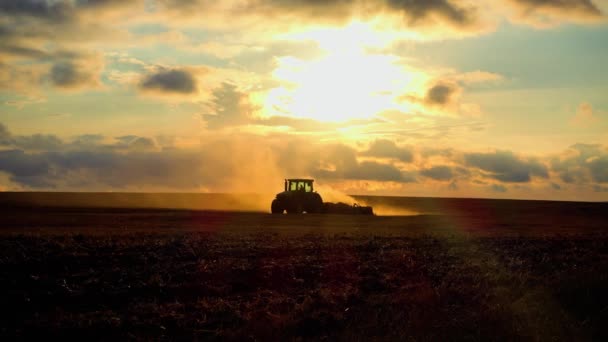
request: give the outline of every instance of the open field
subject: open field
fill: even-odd
[[[367,201],[419,215],[404,216],[270,215],[266,213],[122,208],[53,207],[10,202],[0,197],[4,207],[0,214],[0,338],[51,337],[101,339],[255,339],[270,340],[315,339],[361,340],[378,339],[435,340],[608,340],[608,204],[592,203],[372,198]]]

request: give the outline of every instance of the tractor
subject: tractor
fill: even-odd
[[[323,209],[323,202],[321,196],[313,190],[313,179],[285,179],[284,187],[284,191],[277,194],[271,205],[271,212],[274,214],[280,214],[286,212],[289,214],[300,214],[304,212],[309,213],[320,213]]]
[[[284,191],[277,194],[271,205],[271,214],[283,214],[285,211],[289,214],[300,214],[304,213],[311,214],[321,213],[328,214],[343,214],[366,215],[374,215],[372,207],[368,206],[361,206],[357,204],[351,205],[342,202],[336,203],[326,202],[324,203],[320,195],[314,191],[313,186],[314,179],[285,179],[284,187]]]

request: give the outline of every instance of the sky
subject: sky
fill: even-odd
[[[0,0],[0,191],[280,192],[285,178],[312,177],[325,191],[340,191],[351,194],[607,201],[608,193],[608,0],[227,0]]]

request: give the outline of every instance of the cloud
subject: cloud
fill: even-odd
[[[399,160],[403,162],[409,163],[413,161],[413,154],[411,150],[407,148],[398,147],[394,141],[386,139],[379,139],[372,142],[369,147],[367,151],[363,152],[362,155],[375,157],[382,158],[391,158]]]
[[[436,166],[426,169],[420,170],[420,174],[426,177],[436,180],[444,181],[451,180],[454,175],[451,168],[448,166],[441,165],[443,166]]]
[[[48,179],[51,167],[44,155],[28,154],[21,150],[5,150],[0,152],[0,170],[8,173],[12,175],[11,180],[17,183],[23,184],[35,187],[48,187],[53,185]]]
[[[569,21],[582,23],[589,22],[596,22],[602,19],[604,15],[599,8],[592,0],[508,0],[508,3],[517,10],[517,16],[513,18],[516,21],[539,27],[550,27],[565,21]]]
[[[263,107],[252,102],[249,92],[239,89],[237,85],[229,82],[223,82],[222,84],[211,91],[211,98],[205,105],[204,111],[201,115],[202,120],[206,123],[207,128],[215,130],[220,129],[239,126],[257,126],[267,128],[286,128],[301,133],[309,133],[332,132],[339,128],[363,126],[377,122],[377,119],[354,119],[342,123],[330,122],[322,122],[312,119],[299,117],[278,115],[270,116],[260,116],[259,113]]]
[[[608,182],[608,150],[597,144],[574,144],[560,156],[554,157],[551,161],[551,167],[553,171],[557,173],[563,182],[573,184],[583,184],[592,181],[602,183]]]
[[[212,95],[211,100],[206,104],[211,114],[202,114],[202,119],[207,122],[208,127],[214,129],[229,126],[240,125],[250,123],[253,119],[253,113],[257,108],[250,102],[248,94],[238,90],[237,86],[231,83],[225,82],[219,87],[212,90]]]
[[[197,92],[198,87],[196,79],[190,71],[183,69],[169,69],[161,68],[155,72],[144,76],[139,85],[140,89],[146,91],[151,91],[163,93],[188,95]]]
[[[314,176],[330,179],[353,180],[367,180],[382,181],[405,182],[413,181],[408,174],[403,174],[401,170],[391,164],[387,164],[370,161],[359,162],[356,156],[358,152],[352,148],[342,144],[336,144],[323,147],[321,154],[320,165],[326,165],[326,168],[319,168],[313,172]]]
[[[494,192],[500,193],[504,193],[507,192],[507,188],[505,186],[498,184],[492,184],[490,187],[490,189]]]
[[[400,182],[404,180],[401,171],[393,165],[374,162],[365,161],[358,164],[356,168],[344,170],[343,175],[345,179],[367,180],[390,181]]]
[[[593,187],[592,187],[595,192],[608,192],[608,188],[607,186],[603,186],[599,185],[595,184],[597,185],[593,185]]]
[[[91,87],[96,87],[100,85],[100,75],[103,65],[99,60],[90,59],[88,60],[65,60],[56,62],[52,67],[50,71],[50,79],[52,84],[57,87],[67,89],[71,89]]]
[[[89,42],[93,39],[110,38],[117,39],[116,34],[118,30],[113,27],[117,18],[125,18],[134,13],[142,13],[144,0],[128,0],[124,1],[108,0],[55,0],[51,1],[41,0],[3,0],[0,4],[0,35],[3,39],[3,44],[42,46],[42,45],[31,45],[31,43],[39,43],[44,40],[52,40],[60,47],[65,44],[70,45],[81,42]]]
[[[54,135],[39,134],[27,135],[24,136],[20,135],[15,136],[10,132],[6,126],[0,123],[0,146],[26,150],[43,151],[54,151],[60,149],[64,146],[64,142],[58,137]]]
[[[41,184],[51,184],[55,186],[69,187],[71,183],[77,182],[83,186],[95,187],[100,186],[115,188],[135,188],[144,186],[154,188],[163,186],[176,189],[187,188],[195,188],[199,185],[202,165],[196,154],[192,152],[177,151],[165,152],[147,152],[133,151],[125,153],[99,150],[86,150],[82,151],[68,151],[57,153],[27,154],[32,159],[43,160],[53,168],[56,172],[47,174]],[[14,180],[27,186],[36,187],[38,185],[30,183],[28,179],[22,179],[18,173]]]
[[[573,198],[579,188],[592,194],[592,188],[603,187],[608,183],[608,149],[600,145],[577,144],[550,160],[551,170],[543,164],[550,156],[545,156],[540,159],[522,157],[508,151],[498,151],[487,153],[469,153],[453,149],[433,151],[422,147],[420,151],[407,150],[418,157],[407,164],[400,163],[396,157],[382,162],[376,160],[378,154],[393,156],[386,148],[379,148],[374,155],[367,155],[376,148],[359,149],[340,143],[329,143],[312,135],[295,135],[280,133],[262,135],[243,133],[229,135],[212,133],[198,144],[183,146],[173,143],[171,139],[133,135],[110,137],[95,134],[81,135],[68,139],[46,134],[16,135],[0,123],[0,171],[5,177],[2,185],[11,189],[47,189],[103,191],[108,190],[137,191],[247,191],[272,192],[280,190],[280,180],[286,177],[312,177],[322,184],[333,185],[354,191],[380,194],[384,191],[417,195],[430,195],[439,190],[431,180],[445,182],[440,191],[457,190],[463,194],[482,196],[492,192],[514,191],[514,196],[520,196],[523,190],[529,196],[548,190],[554,196]],[[508,183],[525,183],[533,181],[527,188],[507,187]],[[573,177],[571,183],[579,185],[563,188],[567,176]],[[377,146],[398,147],[387,139],[390,143],[382,142]]]
[[[29,0],[3,0],[0,4],[0,10],[3,14],[22,16],[31,16],[53,21],[64,20],[69,17],[73,8],[67,1],[51,1]]]
[[[498,151],[490,153],[465,153],[464,156],[465,165],[477,168],[485,172],[484,176],[504,182],[511,182],[515,183],[530,182],[532,176],[547,178],[549,177],[547,167],[538,161],[533,159],[526,160],[520,157],[515,156],[512,152],[506,151]]]
[[[11,134],[8,129],[4,124],[0,123],[0,146],[6,146],[10,144],[11,140]]]
[[[87,51],[98,51],[96,45],[106,43],[112,40],[121,40],[128,36],[122,29],[117,28],[116,20],[127,16],[129,12],[143,5],[143,0],[124,1],[108,0],[2,0],[0,4],[0,60],[4,61],[0,69],[0,87],[16,93],[32,93],[48,83],[63,89],[80,89],[91,86],[96,87],[100,85],[99,76],[103,68],[103,59],[98,54]]]
[[[461,82],[464,84],[470,84],[492,82],[498,82],[504,80],[504,76],[500,74],[485,71],[477,70],[476,71],[461,73],[452,76],[449,78],[457,82]]]
[[[463,91],[463,89],[456,81],[449,77],[445,77],[445,78],[437,80],[430,84],[423,95],[411,94],[405,94],[398,97],[398,100],[404,102],[418,103],[424,105],[429,110],[434,111],[438,110],[442,112],[459,112],[458,101]]]
[[[445,106],[453,102],[455,98],[461,92],[461,88],[457,85],[453,83],[442,82],[437,83],[428,89],[424,98],[424,102],[429,105],[434,106]]]
[[[281,32],[300,29],[304,26],[332,25],[337,26],[345,24],[352,20],[366,21],[381,18],[384,25],[390,23],[397,32],[405,30],[418,32],[441,31],[445,34],[450,34],[454,31],[465,32],[477,31],[483,29],[478,13],[478,9],[472,1],[450,0],[339,0],[316,1],[296,0],[263,0],[223,2],[219,4],[206,0],[164,0],[162,8],[170,15],[188,19],[193,22],[202,13],[207,14],[205,23],[217,28],[225,27],[227,22],[243,25],[242,29]]]
[[[63,141],[55,135],[35,134],[28,136],[16,136],[12,138],[12,145],[21,148],[28,150],[40,150],[51,151],[59,149],[63,146]]]
[[[597,182],[604,183],[608,182],[608,155],[604,155],[588,160],[587,164],[593,180]]]
[[[571,118],[570,123],[571,125],[581,127],[588,127],[599,122],[599,118],[594,115],[593,107],[588,102],[582,102],[578,107],[575,115]]]
[[[429,0],[387,0],[388,7],[402,13],[407,20],[409,25],[413,26],[432,19],[439,19],[457,27],[465,27],[473,25],[476,21],[476,9],[473,7],[468,7],[456,5],[457,1],[439,0],[427,1]]]
[[[0,61],[0,90],[5,90],[21,94],[26,94],[31,95],[36,94],[39,87],[44,81],[45,76],[48,72],[46,66],[36,65],[17,65],[5,64]]]
[[[70,189],[197,189],[202,188],[220,191],[268,191],[287,175],[313,176],[320,180],[367,180],[401,182],[410,182],[415,180],[410,172],[403,172],[391,164],[357,160],[357,150],[342,144],[324,144],[306,139],[287,136],[265,137],[242,134],[238,136],[211,138],[197,146],[187,148],[159,147],[154,138],[131,135],[109,138],[98,135],[85,135],[66,141],[53,136],[38,135],[26,136],[13,136],[5,126],[0,126],[0,138],[9,149],[0,152],[0,171],[10,174],[10,181],[26,188],[39,189],[51,188]],[[256,180],[252,185],[251,178]]]

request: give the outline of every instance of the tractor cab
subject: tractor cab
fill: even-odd
[[[285,189],[284,187],[285,192],[295,191],[312,192],[313,192],[313,184],[314,180],[310,179],[285,179]]]

